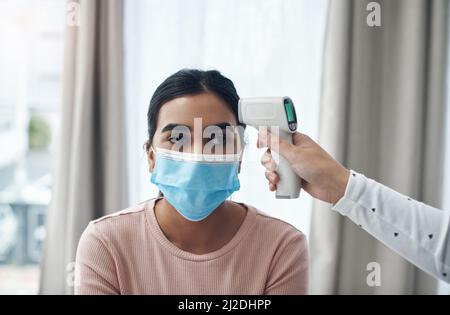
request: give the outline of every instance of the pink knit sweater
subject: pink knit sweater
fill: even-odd
[[[181,250],[166,238],[159,226],[154,213],[155,198],[136,206],[99,219],[90,223],[81,237],[78,248],[76,262],[75,294],[220,294],[224,295],[243,294],[306,294],[308,285],[308,252],[306,239],[303,234],[290,225],[280,220],[270,217],[247,205],[247,214],[238,231],[226,245],[216,251],[200,255]]]

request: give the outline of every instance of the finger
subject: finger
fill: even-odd
[[[279,175],[275,172],[266,171],[265,174],[266,179],[268,179],[270,183],[274,184],[276,185],[279,181],[280,180]]]
[[[295,146],[289,143],[284,139],[283,139],[277,135],[273,134],[266,130],[260,130],[258,133],[257,147],[259,148],[268,147],[269,149],[281,154],[283,156],[289,161],[292,162],[296,155],[294,150]],[[295,138],[295,133],[294,136]]]
[[[275,185],[271,183],[269,183],[269,190],[272,191],[276,191],[276,185]]]
[[[269,171],[274,171],[277,169],[277,165],[273,158],[272,157],[270,151],[266,151],[261,158],[261,164]]]
[[[261,158],[261,162],[262,164],[267,162],[271,160],[272,158],[272,156],[270,151],[269,149],[265,151]]]

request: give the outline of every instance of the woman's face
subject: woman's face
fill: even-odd
[[[164,104],[159,110],[156,129],[151,146],[182,152],[205,154],[237,154],[241,153],[242,144],[238,131],[238,126],[235,116],[223,100],[211,93],[204,93],[196,95],[189,95],[180,97],[172,100]],[[154,161],[153,150],[149,150],[150,171],[153,171]]]

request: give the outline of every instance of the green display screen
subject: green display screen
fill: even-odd
[[[287,117],[288,123],[294,123],[296,122],[296,118],[295,111],[294,107],[291,101],[290,100],[286,100],[284,104],[285,109]]]

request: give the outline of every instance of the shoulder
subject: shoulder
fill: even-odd
[[[289,223],[269,215],[265,212],[248,205],[245,205],[252,211],[254,211],[255,215],[254,233],[257,237],[268,240],[271,243],[273,243],[279,247],[283,247],[294,244],[298,248],[306,249],[307,245],[307,240],[305,234]]]
[[[90,222],[90,224],[96,227],[100,231],[106,232],[109,228],[115,229],[136,224],[142,220],[145,215],[146,206],[147,202],[144,202],[128,208],[127,208],[105,216],[101,217]]]
[[[114,243],[126,239],[133,238],[133,234],[134,236],[146,222],[145,211],[147,208],[146,204],[154,201],[150,200],[139,204],[96,219],[90,222],[82,234],[79,246],[80,246],[86,243],[98,242],[102,242],[105,246],[112,242]]]

